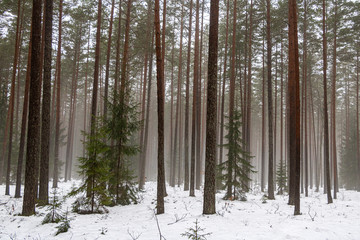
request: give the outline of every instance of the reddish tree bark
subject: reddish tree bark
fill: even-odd
[[[108,36],[107,51],[106,66],[105,75],[105,79],[104,102],[104,113],[103,113],[105,121],[107,118],[107,110],[109,82],[110,61],[111,56],[110,52],[111,48],[112,36],[113,22],[114,10],[115,4],[115,0],[112,0],[111,6],[111,10],[110,19]]]
[[[45,30],[44,49],[44,63],[43,86],[42,115],[41,132],[41,148],[40,171],[39,194],[39,199],[42,203],[47,204],[48,202],[49,168],[49,162],[50,140],[50,112],[51,90],[51,73],[52,51],[52,28],[53,0],[45,0],[45,21],[44,26]]]
[[[62,4],[63,0],[60,0],[59,5],[59,31],[58,35],[59,41],[58,39],[57,61],[57,76],[56,103],[56,107],[55,140],[55,156],[54,160],[53,181],[53,188],[57,188],[58,182],[59,160],[60,137],[60,112],[61,104],[60,106],[61,92],[61,53],[62,31]]]
[[[273,178],[274,174],[274,158],[273,133],[274,135],[273,128],[273,107],[272,90],[273,92],[272,85],[272,79],[271,72],[272,68],[271,57],[272,48],[271,39],[271,31],[270,8],[270,0],[267,0],[266,9],[267,7],[266,21],[267,25],[266,26],[267,50],[267,78],[268,100],[268,126],[269,148],[269,152],[268,156],[269,160],[268,165],[268,199],[275,200],[274,193],[274,182]]]
[[[32,32],[32,28],[30,31],[30,37],[28,49],[28,56],[27,65],[26,76],[25,85],[24,96],[22,114],[21,130],[20,139],[19,152],[17,166],[16,185],[15,194],[15,198],[20,198],[21,196],[21,187],[23,162],[25,143],[26,131],[27,127],[28,107],[30,82],[31,62],[31,53],[32,37],[31,39]]]
[[[288,105],[289,113],[288,127],[289,135],[289,151],[290,167],[289,204],[295,205],[294,215],[300,215],[300,108],[299,85],[299,57],[298,48],[297,25],[297,9],[296,0],[290,0],[289,3],[289,58],[288,94],[289,106]]]
[[[194,57],[194,68],[193,73],[194,77],[193,86],[193,98],[192,119],[192,123],[191,146],[191,154],[190,189],[190,196],[195,196],[195,172],[199,165],[196,153],[197,153],[196,144],[197,139],[196,132],[197,120],[198,116],[196,105],[197,107],[198,96],[198,92],[199,70],[199,7],[199,0],[196,1],[195,34]]]
[[[190,74],[190,70],[191,48],[191,43],[192,21],[192,8],[193,2],[194,1],[190,0],[190,11],[189,16],[190,16],[189,20],[188,35],[187,59],[186,81],[186,88],[185,119],[185,129],[184,150],[184,182],[184,189],[185,191],[189,190],[189,137],[189,107],[190,103],[189,102]]]
[[[332,148],[332,154],[331,152],[333,163],[333,171],[334,195],[334,199],[337,199],[338,185],[337,163],[336,130],[336,85],[337,65],[336,61],[337,57],[337,24],[339,24],[337,20],[337,1],[335,1],[334,12],[335,10],[334,17],[334,30],[333,55],[333,59],[332,80],[332,84],[331,117],[331,134],[332,142],[331,140],[332,145],[331,150]]]
[[[40,56],[41,48],[41,0],[33,0],[32,19],[32,30],[31,69],[30,87],[29,98],[29,107],[28,124],[27,143],[26,162],[25,179],[25,183],[23,203],[22,214],[26,216],[35,214],[35,207],[37,191],[38,169],[40,150],[40,109],[41,87],[41,83],[40,74],[41,70],[40,66],[41,54]]]
[[[157,98],[158,102],[157,106],[158,114],[158,166],[157,189],[157,214],[164,214],[164,198],[165,188],[164,190],[165,183],[164,160],[164,90],[163,67],[163,60],[161,50],[160,37],[160,23],[159,4],[159,0],[155,0],[155,21],[154,19],[156,38],[156,54],[157,76]]]
[[[217,100],[217,68],[218,46],[218,30],[219,8],[219,2],[216,0],[212,0],[210,10],[210,20],[209,37],[208,74],[207,95],[206,134],[205,178],[204,195],[203,214],[216,214],[215,203],[215,179],[216,157],[216,126]]]
[[[19,55],[19,49],[20,51],[19,44],[20,40],[19,37],[21,29],[20,28],[20,20],[21,16],[20,13],[21,9],[20,5],[21,1],[18,0],[17,7],[18,8],[17,13],[16,29],[15,50],[13,63],[11,84],[10,97],[8,110],[6,124],[3,149],[2,158],[2,166],[0,170],[0,183],[2,180],[2,176],[4,168],[5,158],[4,160],[5,148],[7,139],[7,131],[9,131],[8,142],[7,168],[6,175],[6,184],[5,195],[9,195],[10,189],[10,174],[11,166],[12,146],[13,132],[13,128],[15,97],[15,85],[17,68]]]
[[[225,96],[225,89],[227,74],[227,61],[228,41],[228,33],[229,17],[230,1],[228,0],[227,3],[226,18],[225,47],[224,59],[223,72],[223,80],[222,89],[221,108],[221,113],[220,132],[220,144],[219,159],[219,163],[220,165],[223,161],[222,162],[223,156],[223,150],[224,130],[224,116]]]
[[[324,166],[325,174],[324,178],[326,182],[326,190],[328,202],[329,204],[332,203],[331,191],[330,178],[329,154],[329,140],[328,117],[327,94],[327,48],[326,25],[326,9],[325,0],[323,0],[322,6],[322,10],[323,16],[322,21],[323,27],[322,25],[323,31],[323,78],[324,100],[324,106],[323,110],[324,122]]]

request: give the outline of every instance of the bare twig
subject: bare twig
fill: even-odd
[[[311,215],[311,207],[309,204],[308,209],[309,207],[308,214],[310,217],[313,222],[316,216],[317,216],[317,212],[314,212],[314,215]]]
[[[131,233],[128,228],[127,231],[127,232],[132,239],[132,240],[136,240],[139,239],[142,234],[143,233],[139,233],[132,231]]]
[[[175,221],[176,222],[168,223],[168,225],[171,225],[181,221],[182,220],[186,218],[187,214],[184,214],[180,217],[179,218],[177,214],[173,215],[175,216]]]
[[[156,221],[160,237],[160,240],[164,240],[162,239],[166,240],[166,238],[162,235],[159,224],[158,219],[156,214],[156,210],[154,208],[153,210],[154,216]]]

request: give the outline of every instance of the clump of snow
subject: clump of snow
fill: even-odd
[[[309,197],[301,197],[301,216],[293,216],[293,206],[287,205],[288,196],[276,196],[276,200],[268,200],[263,204],[263,193],[257,191],[247,194],[247,201],[230,201],[222,200],[224,193],[217,193],[216,207],[217,215],[202,215],[202,206],[203,198],[202,191],[196,191],[196,197],[188,197],[189,192],[185,192],[180,188],[167,187],[168,195],[165,199],[165,214],[157,216],[158,226],[153,212],[156,206],[156,182],[148,182],[145,187],[145,192],[141,193],[141,202],[135,205],[108,207],[109,213],[82,215],[69,211],[68,216],[71,228],[66,232],[55,236],[59,224],[53,223],[43,225],[41,223],[47,211],[46,207],[37,208],[37,215],[28,217],[20,216],[22,208],[22,199],[18,199],[8,196],[4,196],[5,186],[0,184],[0,239],[113,239],[130,240],[134,239],[145,240],[159,239],[159,228],[163,236],[168,240],[177,239],[187,239],[181,235],[194,226],[195,220],[207,232],[212,232],[207,236],[207,240],[237,239],[360,239],[360,192],[341,190],[333,204],[327,204],[326,195],[309,190]],[[59,182],[59,198],[64,197],[74,185],[80,185],[79,181]],[[66,198],[62,206],[62,210],[70,209],[76,198]],[[14,196],[14,186],[11,186],[11,196]]]

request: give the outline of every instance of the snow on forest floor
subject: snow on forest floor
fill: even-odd
[[[202,205],[203,197],[201,191],[196,191],[196,197],[189,197],[188,193],[176,188],[167,187],[167,192],[169,196],[165,198],[165,214],[159,215],[157,217],[162,235],[168,240],[185,239],[181,234],[186,232],[190,227],[194,227],[197,218],[200,227],[205,229],[203,233],[212,233],[207,236],[207,240],[263,239],[360,239],[360,192],[341,190],[333,204],[327,204],[326,195],[309,190],[309,197],[301,197],[301,216],[293,216],[293,207],[287,204],[288,196],[276,196],[276,200],[262,203],[262,193],[257,191],[247,194],[247,202],[222,200],[223,193],[218,193],[216,197],[216,215],[202,215]],[[159,232],[154,214],[156,194],[156,182],[146,183],[146,192],[141,193],[142,202],[136,205],[109,207],[109,213],[103,214],[81,215],[74,213],[68,213],[71,227],[68,232],[55,236],[58,224],[41,224],[45,214],[49,211],[45,208],[37,208],[37,215],[29,217],[19,216],[22,209],[22,200],[3,195],[6,186],[0,185],[0,239],[27,239],[31,240],[58,239],[111,239],[130,240],[139,235],[139,240],[152,240],[159,239]],[[60,197],[66,195],[70,190],[72,186],[80,184],[78,180],[59,184]],[[75,198],[68,198],[62,206],[62,210],[70,209]],[[11,186],[13,197],[15,187]],[[176,218],[182,219],[176,223]]]

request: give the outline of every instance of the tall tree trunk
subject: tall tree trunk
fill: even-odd
[[[83,131],[86,132],[87,132],[87,115],[88,99],[87,101],[88,93],[88,67],[89,59],[90,41],[90,24],[89,27],[89,32],[87,46],[87,54],[85,70],[85,74],[84,93],[84,114]],[[86,157],[86,151],[85,153],[86,148],[84,144],[83,146],[83,157]],[[83,135],[83,141],[85,144],[86,139],[86,135],[84,133]]]
[[[187,56],[187,60],[186,81],[186,88],[185,119],[185,129],[184,150],[184,182],[184,189],[185,191],[189,190],[190,179],[189,172],[189,134],[190,136],[189,129],[189,107],[190,103],[189,102],[190,74],[191,49],[191,43],[192,21],[192,16],[193,2],[194,1],[190,0],[189,27],[188,39]]]
[[[334,199],[338,198],[337,197],[338,187],[337,162],[337,158],[336,141],[336,79],[337,71],[336,67],[337,51],[337,23],[338,25],[337,16],[337,1],[335,1],[334,30],[333,56],[333,60],[332,87],[332,94],[331,109],[332,107],[331,114],[332,114],[331,119],[331,124],[332,146],[332,157],[333,161],[334,187]]]
[[[181,115],[180,113],[181,109],[181,89],[182,81],[181,83],[182,77],[182,59],[183,31],[183,23],[184,3],[185,2],[181,1],[182,6],[181,11],[181,16],[180,37],[179,59],[178,57],[179,64],[178,67],[177,90],[176,108],[175,125],[175,134],[173,152],[174,168],[176,165],[177,150],[178,140],[178,129],[180,125],[180,121]],[[180,162],[181,160],[179,156],[178,165],[178,171],[180,171],[181,167]],[[180,174],[178,174],[178,185],[180,185]],[[174,186],[175,184],[175,168],[174,170]],[[179,142],[180,143],[181,142],[181,138],[180,137]],[[181,150],[179,146],[179,154]]]
[[[323,17],[322,21],[323,27],[322,25],[323,31],[323,71],[324,105],[323,113],[324,119],[324,159],[325,173],[325,177],[327,192],[328,204],[332,203],[331,189],[330,180],[330,176],[329,155],[329,141],[328,116],[327,95],[327,75],[326,77],[327,71],[327,47],[326,26],[326,9],[325,0],[323,0],[323,10],[322,8]]]
[[[21,187],[23,162],[25,143],[27,118],[28,116],[29,94],[30,82],[31,60],[31,51],[32,39],[31,37],[32,33],[32,29],[31,27],[30,33],[30,37],[28,49],[28,56],[27,65],[26,76],[25,85],[22,115],[21,129],[20,138],[19,152],[17,166],[16,185],[15,194],[15,198],[20,198],[21,196]]]
[[[115,78],[114,83],[114,92],[117,92],[119,81],[120,73],[119,75],[120,61],[120,52],[121,34],[121,27],[122,11],[122,7],[121,9],[122,4],[122,0],[120,0],[119,3],[118,22],[117,34],[116,51],[115,69],[115,73],[114,78]]]
[[[224,116],[225,96],[225,89],[227,74],[227,62],[228,42],[228,32],[229,18],[230,2],[229,0],[227,1],[226,20],[226,24],[225,43],[224,62],[223,77],[222,91],[221,106],[221,113],[220,132],[220,148],[219,159],[219,163],[220,165],[223,161],[223,150],[224,130]]]
[[[297,8],[295,0],[289,0],[289,60],[288,93],[289,102],[290,106],[288,106],[289,110],[289,119],[288,123],[289,139],[289,148],[290,170],[290,183],[289,187],[290,191],[289,200],[289,204],[295,204],[294,215],[300,215],[300,108],[299,85],[299,57],[298,48],[297,25]]]
[[[50,112],[51,90],[51,71],[52,49],[52,28],[53,0],[45,0],[45,38],[44,61],[43,88],[42,112],[41,135],[41,149],[40,172],[39,195],[39,200],[45,204],[49,203],[48,202],[49,169],[50,133]]]
[[[59,31],[58,35],[59,41],[58,39],[57,62],[57,74],[56,107],[56,111],[55,138],[55,156],[54,160],[53,181],[53,188],[57,188],[58,184],[59,161],[60,135],[60,110],[61,104],[60,106],[61,90],[61,51],[62,29],[62,4],[63,0],[60,0],[59,5]]]
[[[271,40],[271,36],[270,7],[270,0],[267,0],[267,6],[266,4],[267,11],[267,15],[266,20],[267,24],[266,28],[267,44],[267,73],[268,105],[268,126],[269,148],[269,152],[268,156],[269,160],[268,165],[268,199],[275,199],[274,194],[274,185],[273,176],[274,172],[273,161],[274,154],[273,153],[273,117],[272,90],[273,92],[272,86],[272,82],[271,69],[272,71],[271,56],[272,49]]]
[[[147,102],[146,113],[145,130],[143,147],[142,151],[143,157],[142,164],[142,168],[140,174],[140,181],[142,181],[142,183],[145,183],[145,174],[147,163],[147,151],[149,135],[150,114],[151,100],[151,93],[152,77],[153,61],[153,57],[154,35],[154,31],[152,31],[152,37],[150,54],[149,65],[148,77]]]
[[[91,107],[90,128],[90,139],[91,139],[95,136],[96,126],[97,103],[98,93],[99,77],[100,55],[100,45],[101,23],[102,0],[98,0],[97,23],[96,39],[95,52],[94,70],[93,85],[93,89]],[[87,196],[89,197],[94,194],[91,194],[91,189],[93,185],[94,180],[93,177],[87,179]],[[96,159],[96,153],[91,153],[91,155],[89,155],[89,158],[94,159]]]
[[[204,0],[202,3],[202,15],[201,28],[199,32],[200,36],[198,63],[197,92],[196,97],[197,95],[196,108],[196,141],[196,178],[195,187],[198,191],[200,189],[201,181],[201,173],[202,165],[201,152],[203,147],[201,144],[201,111],[201,89],[202,91],[201,82],[202,76],[201,72],[202,58],[202,40],[203,32]],[[199,4],[199,11],[200,9],[200,2]],[[200,17],[200,12],[199,14],[199,19]]]
[[[66,160],[65,177],[65,181],[67,180],[71,180],[72,166],[73,159],[74,137],[74,133],[76,114],[77,97],[78,79],[80,61],[80,57],[81,49],[80,50],[82,33],[82,28],[80,25],[80,30],[79,37],[75,52],[75,58],[74,67],[75,65],[74,71],[72,91],[72,105],[70,109],[69,124],[68,126],[69,130],[68,137],[70,141],[68,139],[67,155]]]
[[[236,26],[237,2],[238,1],[234,0],[233,5],[233,19],[232,40],[232,44],[231,48],[232,52],[231,57],[231,65],[230,70],[231,68],[230,82],[229,105],[229,126],[233,126],[234,121],[233,114],[234,116],[235,104],[235,59],[236,37]],[[228,176],[227,183],[227,191],[226,195],[228,199],[232,196],[233,180],[233,167],[235,163],[233,162],[233,158],[234,154],[232,148],[229,148],[228,159],[228,167],[227,172]],[[234,137],[232,132],[230,130],[229,135],[229,143],[232,143],[234,141]]]
[[[359,49],[360,45],[358,41],[357,43],[357,51],[356,60],[357,58],[356,65],[356,117],[356,124],[357,136],[356,134],[357,142],[357,150],[358,168],[358,173],[360,173],[360,141],[359,122],[359,66]],[[360,174],[358,174],[358,191],[360,191]]]
[[[287,174],[283,172],[283,148],[283,110],[284,106],[283,101],[284,83],[283,78],[284,69],[283,66],[283,42],[281,39],[281,46],[280,54],[281,62],[281,72],[280,74],[281,82],[280,107],[280,176],[286,175]],[[280,188],[280,186],[278,194],[282,195],[284,190],[282,186]],[[282,39],[283,35],[282,34],[282,28],[281,30],[281,38]]]
[[[261,157],[261,191],[264,192],[265,188],[265,137],[266,139],[265,130],[266,126],[264,125],[266,124],[265,117],[266,119],[265,112],[266,105],[265,98],[265,90],[266,86],[265,77],[265,40],[263,36],[262,51],[262,133],[261,138],[262,142]]]
[[[206,134],[205,178],[204,195],[203,214],[216,214],[215,203],[215,179],[216,157],[216,123],[217,115],[216,117],[217,109],[217,72],[218,44],[218,30],[219,8],[219,2],[216,0],[212,0],[210,8],[210,18],[209,39],[208,72],[207,95]]]
[[[6,183],[5,195],[9,195],[10,189],[10,176],[11,166],[12,144],[13,128],[15,97],[15,85],[17,68],[19,56],[19,51],[20,49],[19,45],[20,39],[19,40],[20,30],[20,22],[21,14],[20,16],[21,9],[20,0],[18,0],[17,6],[18,10],[17,13],[16,30],[15,49],[13,65],[12,71],[12,75],[10,95],[9,106],[7,116],[6,126],[4,140],[4,146],[6,146],[6,133],[9,128],[8,152],[7,160]],[[2,180],[2,176],[4,168],[3,168],[5,160],[4,157],[5,152],[3,147],[2,160],[2,166],[0,170],[0,184]]]
[[[304,148],[303,156],[304,162],[304,180],[305,196],[308,197],[308,145],[307,141],[308,141],[307,129],[308,121],[307,114],[308,110],[307,97],[307,2],[308,1],[304,0],[304,31],[303,36],[304,40],[303,45],[304,50],[303,57],[303,90],[304,94],[303,99],[304,119],[303,123],[304,133],[304,142],[303,140]]]
[[[120,92],[120,104],[126,105],[125,91],[128,89],[127,72],[128,60],[129,56],[130,32],[131,10],[132,4],[132,0],[128,0],[127,5],[127,10],[125,28],[125,38],[124,43],[123,56],[121,72],[121,76],[120,83],[121,81]],[[119,191],[120,184],[120,180],[118,176],[120,176],[120,172],[123,160],[122,161],[122,156],[121,152],[119,158],[118,156],[116,171],[116,201],[118,201],[120,192]],[[118,147],[120,150],[123,148],[122,143],[120,140],[118,143]]]
[[[40,61],[41,57],[40,53],[41,45],[41,0],[33,0],[32,19],[32,30],[31,69],[31,78],[30,83],[29,104],[28,126],[27,143],[26,162],[25,179],[25,183],[23,203],[22,214],[26,216],[35,214],[35,207],[37,191],[38,168],[40,153],[40,100],[41,96]]]
[[[173,139],[174,133],[173,122],[173,118],[174,106],[173,108],[174,102],[174,55],[175,39],[173,36],[171,55],[171,81],[170,85],[171,90],[170,103],[170,160],[169,183],[171,187],[175,187],[175,170],[176,166],[175,159],[173,156],[174,148],[174,137]],[[173,22],[174,26],[176,29],[175,22]]]
[[[193,89],[193,97],[192,120],[192,124],[191,157],[190,192],[190,196],[195,196],[195,172],[198,167],[200,167],[196,152],[197,152],[196,145],[197,137],[196,132],[197,120],[198,116],[196,105],[197,107],[198,96],[198,92],[199,70],[199,11],[200,7],[199,0],[196,1],[195,34],[194,57],[194,68],[193,72],[194,76]]]
[[[164,90],[163,67],[163,60],[162,56],[160,39],[161,35],[160,28],[159,0],[155,0],[155,20],[154,20],[156,36],[156,54],[157,76],[157,98],[158,102],[157,106],[158,114],[158,166],[157,189],[157,214],[164,214],[164,208],[165,179],[164,164]]]
[[[115,0],[112,0],[111,6],[111,10],[110,19],[108,36],[107,51],[106,65],[105,76],[105,81],[104,100],[104,113],[103,113],[105,121],[107,118],[107,106],[108,96],[109,80],[110,62],[111,54],[110,54],[112,38],[113,21],[115,2]]]
[[[145,157],[146,153],[144,150],[144,142],[147,140],[144,140],[144,131],[145,126],[141,127],[140,140],[140,146],[141,150],[139,162],[139,189],[143,189],[145,182]],[[144,71],[144,79],[142,101],[141,120],[145,122],[145,101],[146,97],[147,71],[148,64],[150,64],[148,59],[149,51],[151,55],[152,47],[154,45],[148,45],[145,51],[144,62],[145,62]],[[151,26],[152,8],[152,2],[148,0],[148,25]],[[152,40],[150,39],[152,34],[152,30],[153,29],[149,28],[146,33],[146,37],[148,44],[150,44]],[[150,101],[149,97],[148,99],[148,103]]]
[[[78,59],[78,55],[80,55],[80,43],[79,39],[75,39],[75,48],[73,64],[72,76],[71,91],[70,101],[69,116],[68,126],[67,141],[66,155],[65,164],[65,173],[64,177],[65,181],[70,180],[69,175],[70,175],[69,171],[70,167],[70,162],[72,158],[71,151],[73,144],[73,127],[74,129],[73,121],[73,117],[75,113],[76,100],[77,82]],[[81,34],[80,32],[80,36],[81,38]]]

